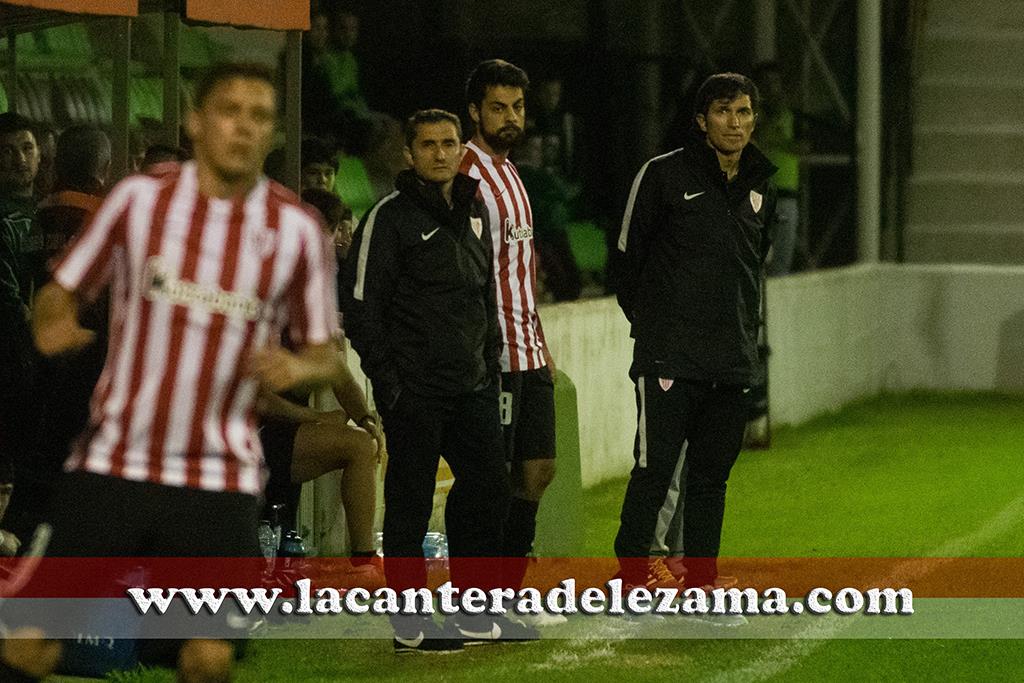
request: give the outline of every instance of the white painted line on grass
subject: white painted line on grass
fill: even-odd
[[[789,640],[772,648],[743,668],[720,673],[710,679],[714,683],[746,683],[752,681],[762,681],[788,671],[844,630],[857,623],[858,619],[830,613]],[[999,513],[973,533],[951,540],[928,553],[927,557],[944,558],[950,563],[955,558],[967,556],[977,548],[1005,534],[1021,524],[1021,520],[1024,516],[1024,495],[1014,500]],[[882,585],[891,586],[905,584],[920,578],[933,570],[937,565],[931,562],[924,571],[920,562],[908,561],[898,565]]]

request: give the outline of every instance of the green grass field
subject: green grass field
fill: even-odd
[[[934,556],[1019,557],[1024,551],[1024,475],[1020,439],[1024,414],[1024,398],[967,394],[915,394],[884,397],[864,402],[800,427],[779,429],[770,451],[743,453],[730,480],[722,555],[738,557],[930,557]],[[1024,669],[1024,646],[1017,640],[719,640],[711,628],[708,639],[670,640],[549,640],[527,645],[481,647],[443,658],[393,657],[390,641],[263,640],[255,642],[237,670],[238,681],[432,680],[477,681],[536,679],[553,680],[664,680],[670,678],[723,681],[912,680],[1004,680],[1017,678]],[[609,556],[625,481],[615,481],[586,492],[587,555]],[[133,683],[174,680],[170,672],[149,671],[118,675],[115,680]]]

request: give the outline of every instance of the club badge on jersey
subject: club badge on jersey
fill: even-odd
[[[751,190],[750,195],[750,200],[754,213],[758,213],[761,209],[763,202],[763,195],[757,191]]]

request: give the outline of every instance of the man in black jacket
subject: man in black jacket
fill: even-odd
[[[715,584],[727,479],[740,450],[747,417],[747,393],[757,370],[757,334],[763,263],[769,245],[768,232],[774,201],[769,179],[776,169],[750,142],[759,105],[757,86],[740,74],[717,74],[707,79],[698,92],[695,120],[699,130],[684,147],[646,162],[635,179],[626,208],[618,244],[622,268],[618,300],[629,321],[635,344],[631,376],[636,384],[638,423],[634,452],[635,464],[625,496],[615,547],[625,584],[654,586],[660,579],[647,562],[657,518],[680,456],[686,458],[684,490],[685,585],[701,587]]]
[[[431,513],[439,455],[443,453],[455,477],[444,511],[455,586],[490,588],[498,572],[477,562],[460,562],[457,558],[494,558],[500,555],[510,490],[504,460],[499,410],[499,338],[490,239],[485,210],[476,198],[477,181],[457,172],[463,151],[458,117],[438,109],[414,113],[407,123],[405,152],[412,169],[399,174],[395,191],[373,206],[356,232],[345,271],[345,330],[372,384],[389,446],[389,463],[385,480],[384,554],[387,583],[398,591],[427,585],[422,546]],[[396,652],[458,649],[430,619],[394,618]],[[519,624],[487,615],[477,620],[458,619],[450,635],[477,641],[536,637]]]

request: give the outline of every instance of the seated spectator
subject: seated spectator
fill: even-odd
[[[84,223],[98,208],[107,184],[111,166],[111,144],[107,135],[97,127],[89,125],[78,125],[67,128],[61,135],[57,143],[54,164],[55,177],[54,192],[40,203],[37,218],[44,241],[44,252],[47,262],[62,251],[72,237],[80,230]]]
[[[68,456],[71,442],[86,428],[90,396],[102,369],[105,357],[106,297],[100,297],[95,304],[82,309],[80,316],[83,326],[98,331],[97,342],[75,354],[37,359],[33,392],[37,400],[39,427],[33,436],[30,456],[16,460],[16,491],[11,501],[9,527],[17,536],[28,537],[44,516],[51,493],[61,475],[62,465]],[[40,203],[35,220],[43,239],[43,252],[47,261],[52,261],[90,220],[98,209],[106,189],[111,163],[111,144],[105,133],[95,126],[77,125],[66,129],[57,140],[54,163],[54,192]],[[38,288],[50,279],[48,269],[36,274]]]
[[[541,135],[554,139],[546,142],[545,149],[549,158],[545,160],[545,166],[554,168],[565,177],[572,177],[578,167],[576,156],[576,140],[578,135],[574,116],[565,109],[563,101],[563,82],[556,78],[546,78],[538,83],[532,93],[535,106],[530,109],[534,126]]]
[[[303,201],[317,209],[325,223],[325,229],[332,237],[339,266],[339,272],[347,256],[352,242],[354,222],[352,210],[332,192],[316,188],[303,190],[301,197]]]
[[[179,167],[180,163],[189,159],[189,155],[185,148],[162,144],[153,144],[148,147],[141,163],[141,172],[154,177],[161,177],[166,174],[175,172]]]
[[[279,147],[272,150],[267,156],[264,162],[263,172],[265,176],[283,185],[288,185],[285,181],[285,177],[286,151],[283,147]]]
[[[307,138],[302,141],[301,148],[301,190],[320,189],[328,192],[332,191],[335,185],[338,156],[335,150],[324,140],[317,138]]]
[[[35,275],[39,268],[42,240],[34,220],[36,209],[34,186],[40,163],[40,153],[33,122],[13,112],[0,114],[0,331],[0,464],[0,483],[8,494],[14,481],[16,462],[30,456],[31,441],[38,430],[34,388],[37,359],[28,324],[28,312],[31,305]]]
[[[55,159],[57,134],[55,128],[47,123],[36,126],[36,133],[40,156],[39,169],[34,182],[35,193],[36,197],[45,197],[52,192],[55,180]]]
[[[546,291],[557,301],[578,300],[582,289],[580,273],[570,246],[566,227],[569,220],[572,191],[570,184],[556,171],[544,166],[545,153],[544,149],[545,137],[535,130],[526,134],[523,144],[516,150],[515,159],[520,177],[531,200],[534,230],[534,239],[538,255],[538,273]]]
[[[358,38],[359,22],[357,16],[339,7],[335,12],[315,11],[311,14],[310,27],[303,40],[302,68],[302,100],[303,128],[312,131],[335,131],[345,138],[350,130],[369,117],[370,111],[360,91],[357,61],[352,51]]]
[[[265,394],[260,396],[259,409],[262,416],[260,436],[270,475],[266,491],[266,505],[285,504],[283,526],[295,529],[300,485],[332,471],[342,471],[341,493],[351,545],[351,568],[331,577],[333,585],[376,588],[384,585],[382,567],[376,555],[373,532],[376,503],[376,467],[384,450],[384,437],[377,418],[367,407],[365,396],[348,369],[339,343],[336,371],[331,380],[331,387],[342,410],[330,412],[320,412],[308,408],[308,397],[292,394],[281,396]],[[304,191],[302,198],[321,213],[325,230],[332,235],[340,258],[344,258],[351,240],[351,213],[337,197],[327,191],[315,188]],[[350,418],[359,428],[349,425]]]

